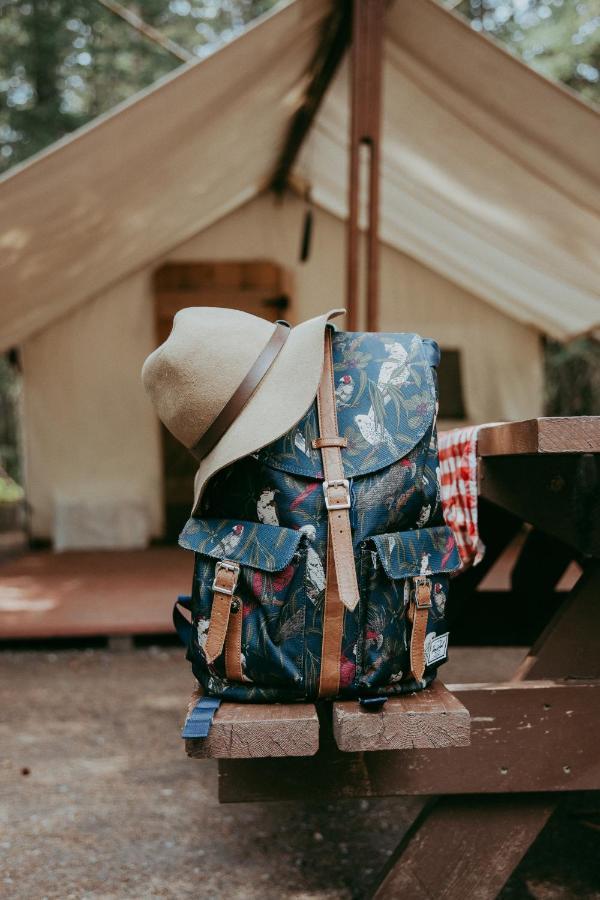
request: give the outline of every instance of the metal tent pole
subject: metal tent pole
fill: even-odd
[[[348,195],[349,199],[349,213],[347,227],[347,290],[348,330],[359,330],[360,247],[359,214],[361,190],[361,147],[365,147],[368,154],[367,252],[366,259],[366,330],[376,331],[378,326],[379,282],[379,191],[383,44],[383,27],[385,0],[353,0],[352,44],[350,59],[351,81],[350,150]]]

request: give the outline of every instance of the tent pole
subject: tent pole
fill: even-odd
[[[359,41],[361,18],[361,0],[353,0],[352,39],[350,55],[350,147],[348,193],[347,254],[346,290],[347,328],[351,331],[358,331],[358,306],[359,252],[360,246],[358,220],[359,207],[360,141],[360,121],[362,117],[360,83],[361,68],[360,63]]]
[[[350,150],[348,196],[347,251],[347,290],[348,330],[359,330],[360,246],[359,213],[361,190],[360,177],[361,145],[367,149],[369,166],[367,211],[366,304],[367,330],[376,331],[378,326],[379,280],[379,189],[383,44],[383,25],[385,0],[353,0],[352,44],[350,62],[351,80]]]

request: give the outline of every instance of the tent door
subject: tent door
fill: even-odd
[[[284,270],[273,262],[260,261],[179,262],[165,264],[156,271],[154,277],[155,308],[157,343],[162,343],[169,335],[174,315],[181,309],[192,306],[213,306],[239,309],[272,321],[284,317],[289,304]],[[163,427],[162,432],[163,474],[165,513],[165,539],[173,544],[189,515],[193,497],[193,481],[197,463],[188,451]]]

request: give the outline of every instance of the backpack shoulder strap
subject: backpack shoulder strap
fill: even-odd
[[[321,450],[324,477],[323,488],[328,517],[328,526],[325,599],[323,607],[323,634],[319,696],[333,696],[338,693],[340,676],[340,652],[345,608],[354,610],[360,598],[355,566],[349,510],[351,505],[349,483],[345,476],[340,447],[345,446],[345,440],[338,435],[332,349],[332,329],[328,327],[325,332],[325,349],[323,370],[317,396],[319,427],[320,436],[312,444]]]

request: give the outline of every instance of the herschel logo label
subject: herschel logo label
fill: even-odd
[[[428,635],[426,641],[426,664],[430,665],[446,658],[448,650],[449,632],[438,636],[432,634]]]

